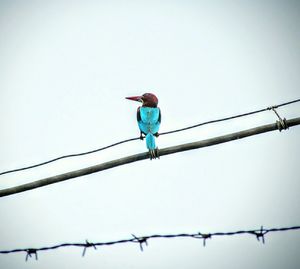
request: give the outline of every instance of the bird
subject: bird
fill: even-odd
[[[143,140],[145,134],[146,142],[146,146],[149,151],[150,159],[154,159],[159,158],[159,153],[158,149],[156,145],[155,138],[159,136],[158,132],[160,127],[161,121],[161,113],[160,108],[156,105],[158,105],[158,98],[152,93],[145,93],[139,96],[124,97],[129,100],[140,102],[143,104],[137,108],[137,119],[138,125],[140,132],[140,139]]]

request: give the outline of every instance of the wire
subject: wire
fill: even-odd
[[[295,230],[300,230],[300,226],[296,226],[288,227],[265,229],[262,225],[261,228],[254,230],[242,230],[231,232],[225,232],[203,233],[191,233],[169,234],[157,234],[139,237],[132,234],[131,238],[114,241],[92,243],[87,240],[83,243],[64,243],[51,246],[47,246],[38,248],[21,248],[9,250],[0,250],[0,254],[8,254],[20,252],[25,252],[26,254],[25,260],[27,261],[30,256],[34,255],[36,260],[39,259],[37,253],[41,251],[47,251],[56,249],[60,248],[73,247],[79,247],[83,248],[82,256],[84,256],[86,252],[87,248],[94,247],[92,248],[97,249],[97,246],[108,246],[127,243],[138,243],[141,251],[144,251],[143,246],[148,246],[148,239],[156,239],[161,238],[165,239],[178,238],[190,238],[199,239],[203,240],[203,246],[206,247],[206,240],[214,237],[221,236],[227,236],[240,235],[245,234],[254,235],[259,242],[265,243],[265,235],[268,233],[281,232]]]
[[[179,132],[188,130],[194,128],[210,124],[229,120],[247,116],[259,113],[277,108],[292,104],[300,101],[300,99],[297,99],[277,105],[261,109],[245,113],[232,116],[204,122],[195,125],[189,126],[182,128],[169,131],[160,133],[159,135],[165,135]],[[5,174],[22,171],[34,168],[48,164],[59,160],[72,157],[76,157],[90,154],[98,152],[118,145],[140,139],[140,137],[135,137],[137,138],[132,138],[120,141],[104,147],[89,151],[85,152],[66,155],[55,158],[44,162],[24,167],[5,171],[0,173],[0,176]]]
[[[48,185],[58,183],[67,180],[83,176],[88,175],[119,166],[147,159],[149,159],[150,155],[149,152],[144,152],[101,163],[91,166],[61,174],[39,179],[35,181],[0,190],[0,197],[11,195],[38,188]],[[203,140],[177,145],[165,148],[161,148],[158,150],[159,156],[163,156],[180,152],[202,148],[220,144],[260,134],[277,130],[281,131],[300,124],[300,117],[287,120],[283,118],[282,122],[278,121],[275,123],[259,126],[249,129]]]
[[[97,149],[85,152],[72,154],[61,156],[44,162],[33,165],[20,168],[6,171],[0,173],[0,176],[6,174],[21,171],[26,170],[48,164],[59,160],[72,157],[76,157],[86,155],[107,149],[124,143],[136,140],[138,140],[141,138],[137,137],[139,138],[134,138],[128,139],[114,143],[110,145]]]
[[[287,102],[277,105],[269,107],[262,109],[257,110],[245,113],[236,115],[234,116],[226,117],[219,119],[208,121],[194,125],[178,129],[161,133],[159,134],[162,135],[169,134],[187,130],[205,125],[229,120],[247,116],[259,113],[270,110],[274,109],[291,104],[295,103],[300,101],[300,99],[298,99],[291,101]]]

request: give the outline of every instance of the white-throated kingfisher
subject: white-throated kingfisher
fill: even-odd
[[[157,107],[158,103],[158,98],[154,94],[150,93],[146,93],[141,96],[126,97],[126,99],[141,102],[142,106],[138,107],[137,112],[137,120],[140,131],[140,138],[143,139],[143,134],[145,135],[146,141],[146,145],[149,150],[150,155],[150,159],[159,158],[158,149],[155,142],[155,137],[158,137],[158,131],[160,126],[161,120],[161,112],[159,107]]]

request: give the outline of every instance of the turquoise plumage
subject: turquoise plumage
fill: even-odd
[[[154,135],[157,134],[160,126],[160,109],[156,107],[139,107],[137,112],[138,114],[137,115],[138,125],[141,132],[146,135],[146,145],[149,150],[154,150],[156,149],[156,145]]]
[[[143,139],[143,134],[145,135],[146,141],[146,146],[149,151],[150,155],[150,159],[159,158],[158,152],[158,148],[156,147],[155,136],[157,137],[160,126],[161,120],[161,115],[160,108],[157,107],[158,101],[157,97],[153,94],[149,93],[146,93],[141,96],[126,97],[126,99],[142,102],[144,104],[137,109],[137,116],[138,126],[140,130],[140,138]]]

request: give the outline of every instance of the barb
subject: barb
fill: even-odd
[[[203,234],[199,233],[199,235],[202,237],[199,237],[203,239],[203,244],[204,248],[206,245],[206,241],[207,239],[211,239],[212,237],[212,235],[210,234]]]
[[[83,250],[82,257],[84,257],[86,253],[87,248],[92,247],[93,247],[96,251],[97,249],[94,243],[91,243],[87,240],[86,239],[86,243]]]
[[[133,234],[132,235],[134,239],[133,241],[132,239],[132,242],[139,243],[140,247],[140,250],[143,251],[143,244],[144,242],[147,247],[148,245],[147,239],[150,237],[138,237]]]
[[[202,126],[215,123],[234,119],[251,115],[259,113],[270,110],[273,110],[278,116],[280,118],[275,109],[281,107],[295,103],[300,101],[300,99],[296,99],[288,102],[282,103],[281,104],[265,108],[249,112],[232,116],[204,122],[197,124],[173,130],[160,133],[159,135],[165,135],[179,132],[184,131]],[[20,168],[0,172],[0,176],[5,174],[22,171],[34,168],[48,164],[59,160],[68,158],[73,157],[77,157],[94,153],[113,147],[121,144],[141,139],[138,137],[134,137],[136,138],[131,138],[114,143],[113,144],[89,151],[80,153],[76,153],[62,156],[40,163]],[[287,129],[283,123],[282,119],[279,124],[283,127],[278,130]]]
[[[0,254],[7,254],[19,252],[25,252],[26,256],[25,260],[27,261],[30,256],[30,259],[34,253],[35,259],[38,260],[37,252],[42,251],[47,251],[65,247],[80,247],[84,248],[83,250],[82,257],[85,257],[86,249],[90,247],[97,249],[96,246],[107,246],[120,244],[127,243],[138,243],[140,246],[140,250],[143,251],[142,243],[148,246],[148,240],[160,238],[160,239],[183,238],[187,238],[202,239],[204,248],[206,245],[206,240],[214,237],[221,236],[226,236],[241,235],[245,234],[254,235],[259,242],[261,237],[264,244],[265,242],[265,235],[268,233],[280,232],[296,230],[300,230],[300,226],[285,227],[277,228],[266,229],[261,226],[261,228],[257,230],[243,230],[231,232],[225,232],[203,233],[192,233],[170,234],[164,234],[166,235],[158,234],[138,237],[132,234],[132,238],[115,241],[103,242],[92,243],[86,240],[86,243],[65,243],[46,247],[36,248],[30,248],[7,250],[0,250]]]
[[[262,243],[265,244],[265,236],[264,238],[265,234],[269,231],[263,229],[263,227],[262,225],[260,231],[256,232],[253,233],[255,234],[258,241],[260,241],[260,237],[262,239]]]
[[[26,249],[28,250],[24,250],[26,251],[26,255],[25,260],[27,262],[29,258],[32,258],[32,254],[36,255],[35,256],[35,259],[38,260],[37,249]]]

